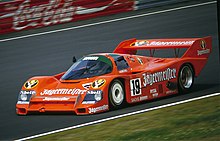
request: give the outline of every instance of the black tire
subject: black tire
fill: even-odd
[[[109,105],[111,109],[117,109],[121,107],[123,107],[123,106],[125,103],[125,92],[123,83],[120,80],[116,79],[114,80],[113,80],[109,88]]]
[[[181,94],[189,92],[189,91],[192,87],[194,82],[194,72],[192,66],[188,64],[186,64],[182,66],[179,71],[178,80],[178,85],[179,93],[181,93]]]

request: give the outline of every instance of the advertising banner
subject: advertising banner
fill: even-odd
[[[134,0],[76,0],[19,0],[17,1],[0,3],[0,34],[1,34],[28,29],[43,27],[48,26],[81,20],[87,19],[95,17],[113,14],[134,10]]]

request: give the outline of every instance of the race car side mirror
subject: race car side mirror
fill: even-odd
[[[73,56],[73,58],[72,62],[75,63],[77,61],[75,56]]]

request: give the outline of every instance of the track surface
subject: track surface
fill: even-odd
[[[0,42],[0,95],[1,93],[0,104],[1,113],[0,120],[0,140],[11,140],[29,136],[54,130],[100,119],[112,116],[161,105],[187,99],[194,97],[205,95],[210,93],[219,92],[220,81],[219,70],[220,70],[219,63],[217,28],[217,13],[216,4],[202,6],[186,9],[138,18],[121,21],[79,29],[22,39],[5,42]],[[78,58],[89,53],[102,52],[112,52],[119,42],[123,40],[136,37],[140,39],[147,38],[165,38],[202,37],[205,36],[213,36],[213,51],[209,59],[207,64],[201,73],[199,77],[195,80],[195,84],[193,90],[190,94],[173,96],[171,97],[142,104],[134,105],[123,109],[90,116],[79,116],[66,114],[58,115],[41,115],[19,116],[15,115],[15,106],[20,89],[24,82],[30,77],[38,75],[53,75],[67,69],[71,64],[71,60],[74,55]]]

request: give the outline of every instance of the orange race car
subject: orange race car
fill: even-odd
[[[98,113],[106,111],[110,109],[116,109],[127,103],[135,103],[179,93],[187,93],[193,85],[194,81],[194,77],[197,77],[206,63],[209,55],[211,52],[211,37],[207,37],[203,38],[168,39],[158,39],[140,40],[132,39],[121,42],[113,53],[107,53],[93,54],[83,57],[77,61],[75,61],[68,71],[52,76],[45,76],[33,77],[25,82],[20,92],[16,106],[16,112],[20,115],[25,115],[31,112],[50,112],[48,111],[59,112],[64,111],[77,113],[77,115]],[[166,58],[153,57],[155,50],[163,50],[166,49],[173,49],[176,57]],[[137,51],[142,52],[146,52],[147,49],[150,52],[149,56],[136,55]],[[185,50],[182,56],[178,57],[180,50]]]

